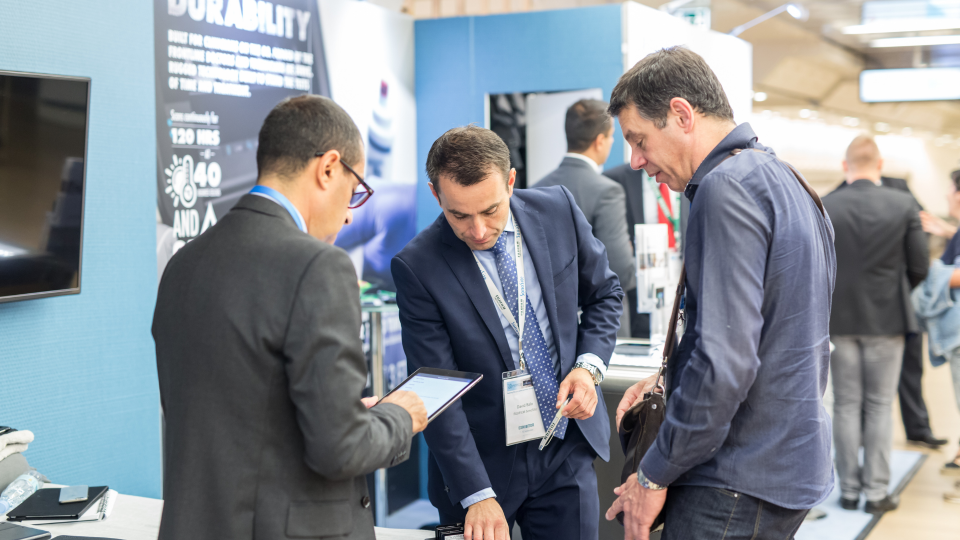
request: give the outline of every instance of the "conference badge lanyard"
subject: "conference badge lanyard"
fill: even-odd
[[[545,431],[534,387],[532,376],[527,369],[523,347],[523,332],[525,321],[526,300],[525,277],[522,247],[522,236],[517,222],[511,214],[514,226],[519,321],[514,317],[505,300],[474,253],[474,256],[484,281],[495,304],[518,335],[519,369],[502,373],[505,418],[506,442],[507,446],[543,438]]]

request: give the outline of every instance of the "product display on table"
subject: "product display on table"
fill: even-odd
[[[51,534],[49,532],[8,523],[0,522],[0,540],[45,540],[51,538]]]
[[[77,520],[87,512],[90,508],[99,503],[101,498],[109,489],[105,486],[90,486],[88,490],[88,500],[80,502],[62,504],[59,502],[60,488],[54,488],[40,489],[8,513],[7,517],[8,521],[37,520],[51,521],[56,520]]]

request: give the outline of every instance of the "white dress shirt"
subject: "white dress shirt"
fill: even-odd
[[[590,165],[598,174],[602,174],[602,166],[594,161],[594,160],[582,154],[568,152],[564,154],[564,158],[572,158],[581,160]]]

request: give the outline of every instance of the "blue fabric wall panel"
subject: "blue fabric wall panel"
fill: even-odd
[[[418,114],[418,162],[420,166],[417,226],[420,231],[436,219],[439,209],[426,184],[428,180],[424,169],[429,148],[436,138],[450,128],[471,123],[484,125],[484,94],[575,90],[600,87],[607,99],[623,71],[621,24],[621,6],[616,4],[596,7],[479,17],[425,20],[416,22],[416,90]],[[623,163],[623,143],[618,128],[607,168]]]
[[[108,485],[124,493],[153,497],[161,495],[159,405],[154,350],[150,327],[156,292],[155,224],[156,186],[152,3],[109,0],[95,2],[7,0],[0,18],[0,69],[88,77],[92,78],[81,294],[0,305],[0,423],[34,431],[37,438],[25,454],[30,463],[58,483]]]

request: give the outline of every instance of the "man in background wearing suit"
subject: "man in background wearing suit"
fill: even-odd
[[[606,249],[610,267],[618,277],[622,288],[628,296],[636,300],[636,283],[634,249],[627,228],[625,194],[622,186],[602,174],[602,165],[607,161],[613,142],[613,120],[606,110],[608,104],[601,100],[581,99],[568,108],[566,113],[565,128],[568,150],[559,167],[538,182],[535,187],[563,186],[568,189],[593,230],[594,236],[601,241]],[[636,312],[635,304],[631,309],[626,306],[621,321],[620,336],[630,337],[631,321]]]
[[[836,465],[841,487],[841,507],[850,510],[857,510],[861,491],[866,495],[866,512],[881,513],[898,508],[897,497],[888,495],[892,438],[892,404],[900,374],[905,334],[917,331],[908,292],[925,278],[928,266],[928,249],[915,201],[905,192],[880,187],[882,161],[877,145],[871,137],[861,136],[853,140],[847,150],[844,169],[849,186],[825,196],[823,203],[833,221],[837,259],[837,275],[830,322],[831,339],[836,347],[831,357],[831,370],[834,392],[834,438]],[[858,455],[862,445],[863,465],[859,464]]]
[[[898,386],[898,393],[901,416],[908,442],[933,449],[937,449],[947,443],[947,439],[939,438],[933,435],[928,412],[922,392],[923,360],[922,354],[923,342],[923,334],[921,330],[905,335],[904,353]],[[924,210],[912,193],[904,179],[881,176],[881,186],[902,191],[909,194],[913,200],[918,211]],[[840,190],[850,184],[845,181],[835,189]]]
[[[618,183],[623,188],[626,202],[626,222],[631,248],[635,249],[635,225],[645,223],[643,188],[644,176],[643,170],[633,170],[629,163],[621,165],[604,171],[604,175]],[[625,291],[630,317],[630,336],[636,338],[650,338],[650,313],[638,313],[638,306],[637,289],[635,287]]]
[[[598,386],[614,349],[623,294],[615,274],[610,270],[605,252],[570,193],[563,187],[514,191],[516,170],[510,168],[509,149],[493,131],[471,126],[452,129],[435,141],[427,156],[427,169],[431,189],[443,211],[436,221],[417,236],[393,259],[392,270],[396,284],[404,348],[411,368],[430,367],[483,373],[483,381],[432,423],[424,433],[430,449],[428,494],[443,523],[465,522],[465,540],[508,540],[514,521],[519,522],[524,539],[598,539],[599,507],[594,458],[609,459],[610,422]],[[540,439],[508,445],[520,438],[506,431],[505,415],[516,413],[516,407],[505,411],[503,373],[518,369],[523,357],[530,374],[538,408],[531,401],[528,415],[548,427],[568,396],[572,395],[552,442],[539,451]]]
[[[332,244],[343,224],[351,222],[351,211],[373,194],[360,177],[365,162],[360,133],[348,115],[330,99],[306,94],[280,103],[266,118],[259,134],[257,185],[219,223],[178,251],[168,263],[161,281],[153,325],[162,406],[166,419],[163,515],[159,535],[160,540],[199,538],[264,539],[331,537],[372,540],[375,534],[365,474],[406,460],[413,435],[426,426],[426,409],[417,394],[398,391],[375,406],[376,397],[360,400],[367,376],[360,335],[359,289],[354,268],[346,252]]]

